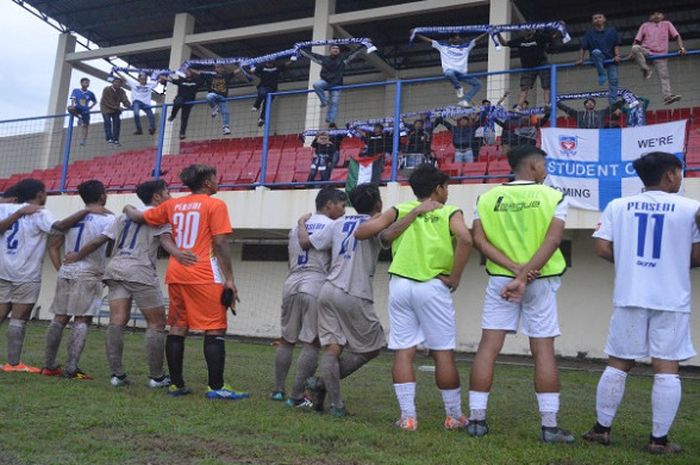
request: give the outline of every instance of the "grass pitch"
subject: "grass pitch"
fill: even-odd
[[[352,416],[342,419],[292,409],[267,399],[272,385],[273,348],[266,344],[228,341],[226,379],[235,389],[251,391],[252,399],[240,401],[208,401],[202,397],[207,384],[201,337],[186,340],[185,378],[196,394],[176,400],[146,387],[146,367],[143,350],[143,332],[125,332],[125,368],[134,384],[117,390],[109,385],[102,330],[91,330],[81,366],[95,381],[75,381],[26,374],[0,372],[0,464],[123,464],[180,465],[249,464],[400,464],[404,465],[449,464],[522,464],[557,465],[610,464],[700,464],[700,379],[683,380],[683,401],[670,437],[684,446],[686,452],[674,457],[652,457],[644,451],[651,424],[650,401],[651,377],[633,376],[628,379],[626,394],[613,430],[613,443],[609,448],[585,443],[579,438],[594,422],[595,392],[601,366],[591,366],[581,370],[562,370],[562,410],[559,424],[576,434],[578,442],[572,446],[543,445],[538,442],[539,420],[532,385],[532,370],[524,366],[499,365],[489,404],[490,435],[482,439],[472,439],[464,433],[442,431],[443,413],[441,399],[430,373],[417,371],[419,430],[412,434],[393,427],[398,411],[390,378],[391,354],[380,356],[343,383],[346,405]],[[31,324],[28,328],[23,361],[40,366],[43,356],[45,325]],[[0,356],[4,361],[6,325],[0,331]],[[462,379],[466,382],[469,366],[466,361],[458,363]],[[430,359],[420,359],[417,364],[430,364]],[[66,356],[62,345],[61,360]]]

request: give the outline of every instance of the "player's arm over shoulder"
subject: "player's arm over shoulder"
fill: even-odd
[[[375,216],[359,225],[354,234],[355,238],[359,240],[366,240],[375,236],[387,228],[393,223],[395,222],[398,217],[398,210],[394,207],[391,208],[382,213]]]

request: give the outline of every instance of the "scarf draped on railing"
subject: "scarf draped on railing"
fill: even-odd
[[[347,45],[361,45],[365,47],[368,54],[376,51],[377,50],[369,38],[349,38],[345,39],[334,39],[322,40],[299,42],[294,44],[294,50],[297,57],[299,56],[299,50],[303,48],[310,48],[315,46],[332,45],[336,45],[340,46]]]
[[[604,90],[602,91],[580,92],[575,93],[561,94],[557,94],[557,101],[583,99],[608,97],[609,92]],[[619,98],[620,96],[629,104],[630,108],[634,108],[640,104],[640,103],[634,93],[627,89],[618,89],[617,93]]]

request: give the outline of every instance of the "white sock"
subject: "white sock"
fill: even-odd
[[[681,399],[681,383],[679,375],[675,374],[655,374],[652,392],[652,417],[653,423],[652,432],[652,436],[656,438],[660,438],[667,435],[675,418]]]
[[[541,419],[541,423],[543,427],[550,427],[552,428],[557,426],[557,416],[559,409],[560,400],[559,399],[560,394],[557,392],[555,393],[536,393]]]
[[[596,406],[597,421],[601,426],[610,427],[624,395],[627,372],[608,366],[602,374],[597,387]]]
[[[404,419],[410,417],[415,419],[416,415],[415,400],[416,384],[414,381],[410,383],[406,383],[394,384],[395,393],[401,410],[401,418]]]
[[[473,420],[480,421],[486,419],[486,415],[489,393],[490,392],[471,391],[470,389],[469,394],[469,401],[470,413],[469,420]]]
[[[461,418],[463,415],[461,407],[461,388],[460,387],[453,389],[440,389],[441,392],[445,411],[447,416],[457,419]]]

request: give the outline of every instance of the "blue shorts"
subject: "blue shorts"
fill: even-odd
[[[90,121],[90,113],[91,112],[88,111],[84,112],[78,112],[77,116],[78,120],[78,124],[80,124],[89,125]]]

